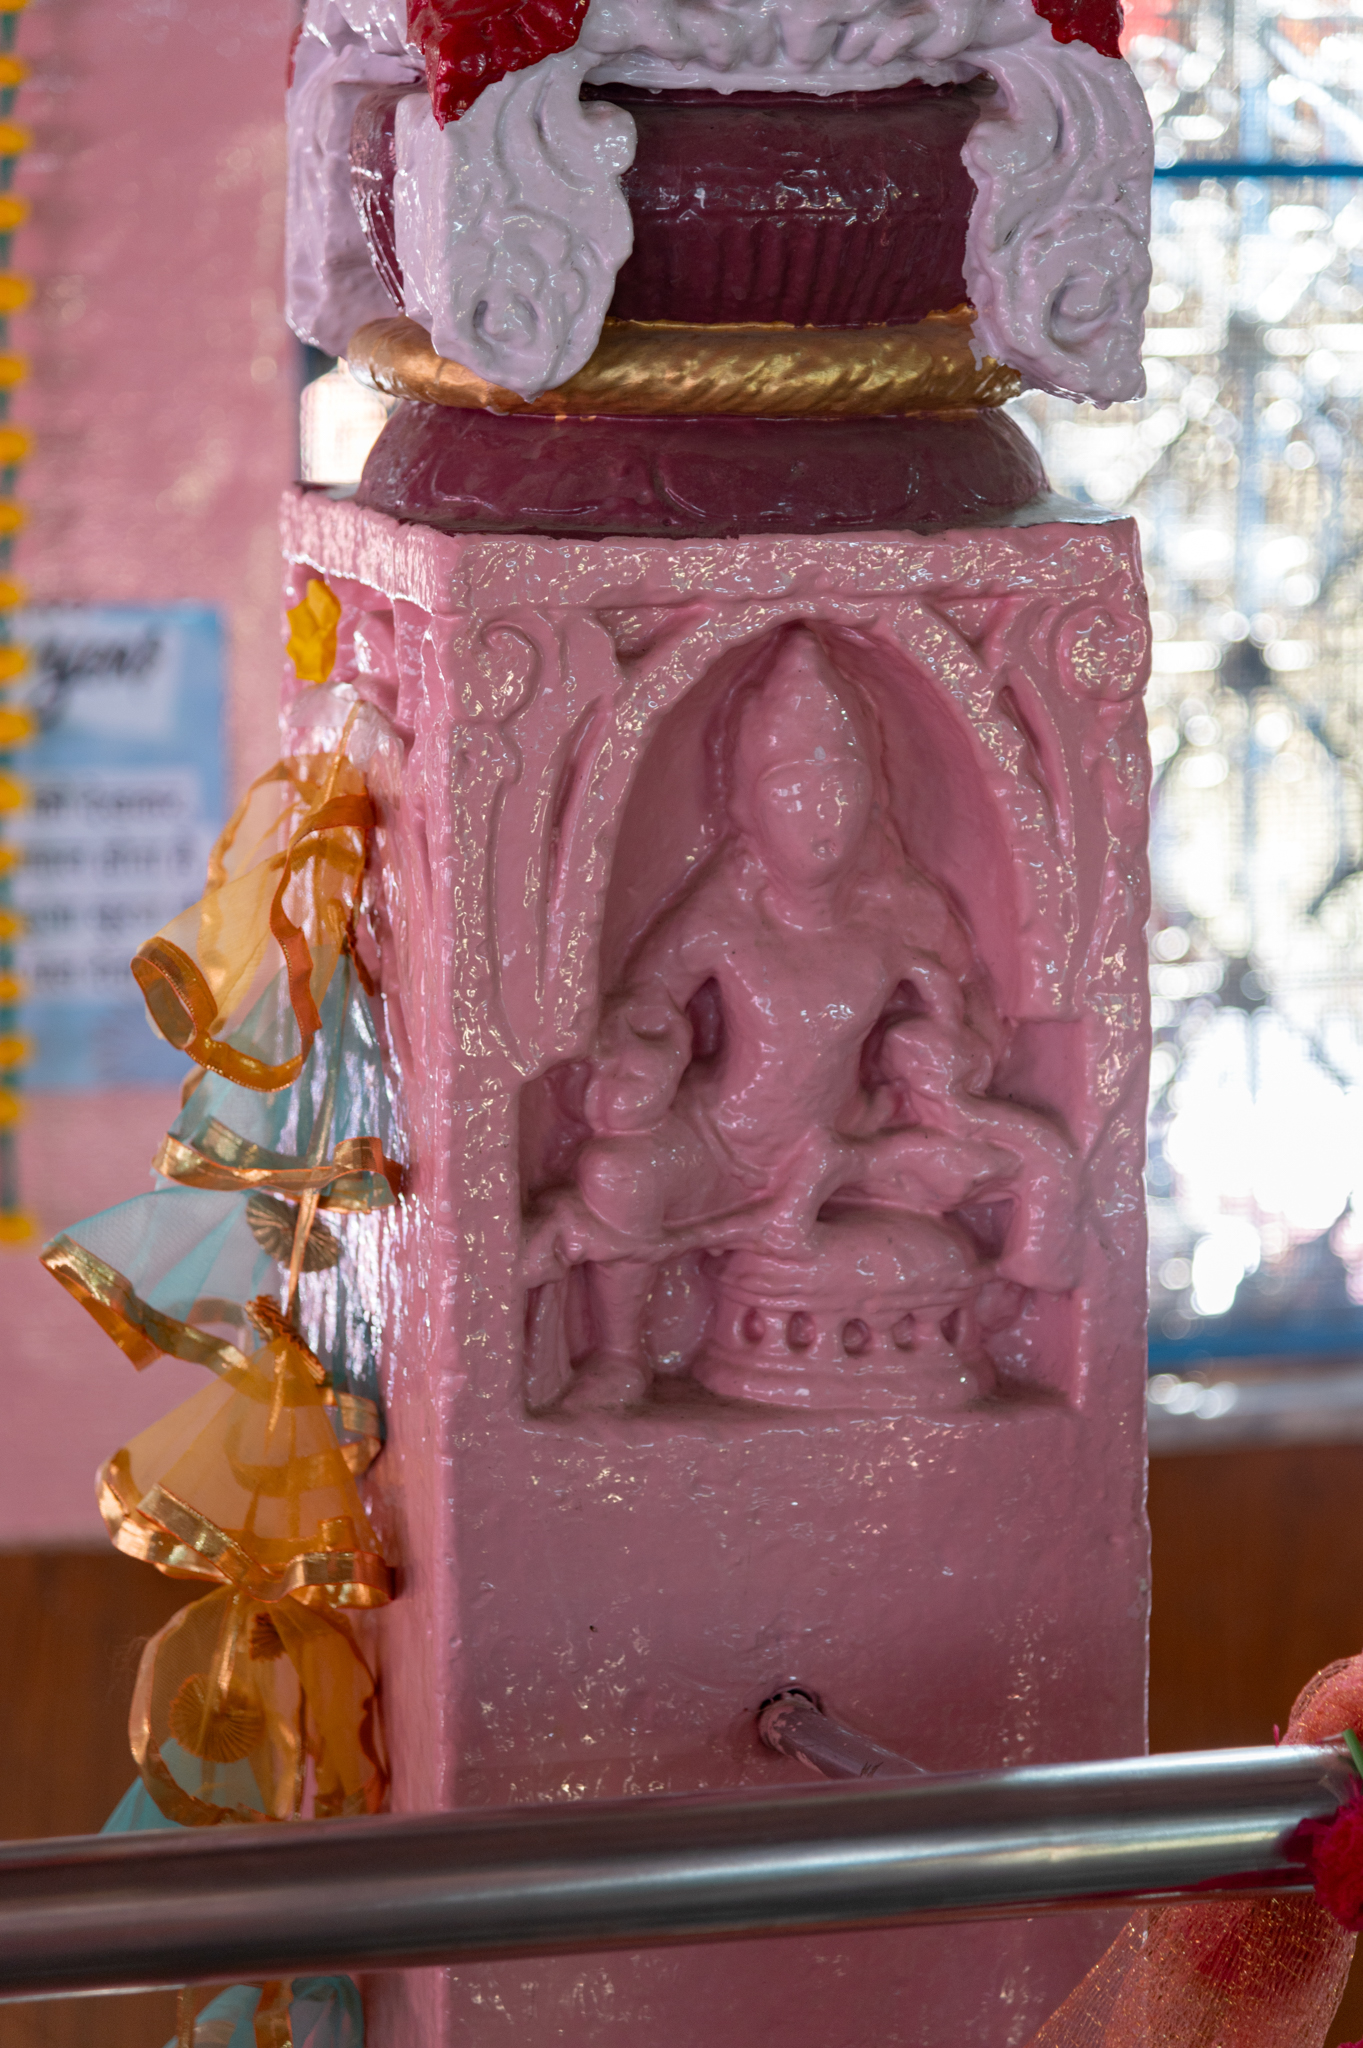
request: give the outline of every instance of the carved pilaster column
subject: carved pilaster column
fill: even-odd
[[[942,532],[690,541],[453,536],[304,491],[284,511],[292,602],[320,576],[343,605],[333,680],[292,700],[295,719],[358,695],[384,714],[366,769],[381,814],[376,895],[387,1025],[410,1116],[414,1181],[378,1285],[390,1440],[369,1484],[402,1590],[384,1619],[383,1684],[397,1804],[406,1810],[685,1791],[800,1775],[757,1743],[753,1710],[782,1680],[801,1679],[877,1739],[936,1771],[1133,1752],[1142,1746],[1146,1550],[1143,1489],[1145,612],[1132,524],[1053,521]],[[369,1991],[375,2043],[665,2044],[1024,2041],[1103,1944],[1100,1927],[1065,1915],[1048,1921],[500,1964],[378,1980]],[[765,954],[791,886],[750,785],[796,759],[805,715],[852,736],[816,745],[864,770],[868,807],[848,842],[857,901],[807,954],[812,1027]],[[659,931],[698,986],[672,989],[690,1035],[661,1081],[656,1058],[676,1020],[628,1012],[639,1059],[619,1064],[620,1004],[659,968]],[[594,1378],[611,1283],[633,1261],[639,1378],[631,1389]],[[631,1071],[658,1098],[620,1135],[596,1085]],[[593,1161],[631,1161],[640,1211],[610,1216]],[[765,972],[772,990],[768,1037],[743,1005]],[[770,683],[795,641],[815,684]],[[751,1072],[786,1039],[785,1086]],[[766,1104],[762,1129],[742,1131],[743,1087]],[[761,1181],[762,1130],[784,1132]]]

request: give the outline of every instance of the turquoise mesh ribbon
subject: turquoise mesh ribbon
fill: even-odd
[[[361,1137],[376,1138],[384,1154],[392,1159],[396,1142],[395,1121],[372,1013],[352,962],[347,956],[333,977],[321,1008],[321,1029],[299,1077],[291,1086],[271,1093],[245,1088],[210,1072],[197,1084],[170,1130],[170,1136],[201,1151],[212,1151],[219,1130],[294,1165],[305,1161],[316,1144],[321,1156],[329,1156],[338,1144]],[[290,1010],[275,986],[260,1000],[249,1020],[253,1042],[260,1039],[267,1063],[282,1063],[296,1034]],[[376,1179],[367,1192],[373,1207],[387,1206],[394,1199],[386,1183]],[[272,1030],[263,1013],[276,1012]]]
[[[286,1229],[292,1204],[263,1187],[239,1192],[191,1186],[159,1174],[152,1190],[72,1225],[44,1250],[44,1261],[141,1365],[161,1351],[218,1369],[261,1342],[245,1318],[245,1305],[260,1294],[280,1301],[288,1268],[287,1250],[268,1249],[252,1226],[251,1204],[274,1203]],[[247,1090],[210,1073],[195,1087],[168,1136],[182,1148],[175,1160],[267,1161],[263,1170],[305,1168],[335,1157],[338,1147],[367,1139],[379,1157],[391,1160],[399,1143],[371,1009],[348,958],[331,980],[314,1049],[295,1084],[271,1094]],[[349,1172],[329,1191],[352,1206],[321,1209],[315,1233],[326,1232],[340,1244],[337,1264],[301,1275],[298,1294],[299,1332],[325,1368],[337,1393],[361,1396],[380,1413],[375,1307],[352,1277],[373,1270],[377,1211],[393,1206],[393,1191],[382,1171]],[[339,1409],[332,1416],[343,1444],[370,1432],[348,1428]]]
[[[357,1986],[346,1976],[294,1977],[289,2013],[295,2048],[364,2048],[363,2008]],[[223,1991],[198,2015],[195,2030],[196,2048],[256,2048],[254,2018],[260,1995],[259,1986],[234,1984]],[[109,1834],[161,1831],[189,1832],[161,1814],[139,1778],[129,1789],[99,1832]],[[172,2040],[165,2048],[177,2048]]]

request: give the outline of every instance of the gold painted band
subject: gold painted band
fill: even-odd
[[[470,410],[559,416],[617,416],[876,417],[918,412],[949,412],[997,406],[1020,393],[1019,374],[987,356],[977,363],[972,345],[973,309],[967,305],[908,326],[849,329],[757,325],[701,326],[607,320],[596,351],[582,370],[562,385],[529,401],[436,354],[426,330],[407,318],[369,322],[353,335],[346,356],[357,378],[385,394]]]

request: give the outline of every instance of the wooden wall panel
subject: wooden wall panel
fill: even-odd
[[[1294,1697],[1306,1680],[1325,1664],[1363,1649],[1363,1446],[1331,1445],[1156,1458],[1151,1464],[1149,1506],[1153,1545],[1150,1727],[1152,1748],[1167,1751],[1271,1742],[1275,1725],[1285,1727]],[[1330,2043],[1357,2042],[1363,2035],[1363,1966],[1356,1966]]]
[[[190,1596],[190,1590],[113,1551],[0,1555],[0,1641],[8,1646],[6,1679],[0,1690],[0,1838],[9,1839],[92,1832],[101,1826],[134,1777],[127,1739],[127,1718],[140,1647]],[[0,2006],[0,2048],[160,2048],[174,2032],[174,1994],[158,1994]]]

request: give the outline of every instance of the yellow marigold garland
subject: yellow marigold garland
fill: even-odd
[[[31,281],[11,271],[13,236],[27,219],[27,202],[11,188],[20,158],[31,138],[12,118],[16,95],[27,74],[23,61],[13,52],[22,0],[0,0],[0,690],[22,679],[28,667],[27,651],[14,641],[9,616],[23,601],[23,590],[11,575],[11,557],[25,515],[15,496],[18,470],[30,451],[30,435],[10,419],[11,395],[26,374],[27,364],[9,348],[9,318],[30,303]],[[0,1246],[25,1244],[33,1235],[33,1224],[22,1204],[15,1129],[20,1117],[19,1081],[29,1053],[18,1010],[25,992],[16,967],[15,949],[25,927],[12,903],[12,881],[19,855],[0,838]],[[0,836],[4,812],[22,806],[28,795],[17,757],[35,729],[29,713],[0,702]]]

